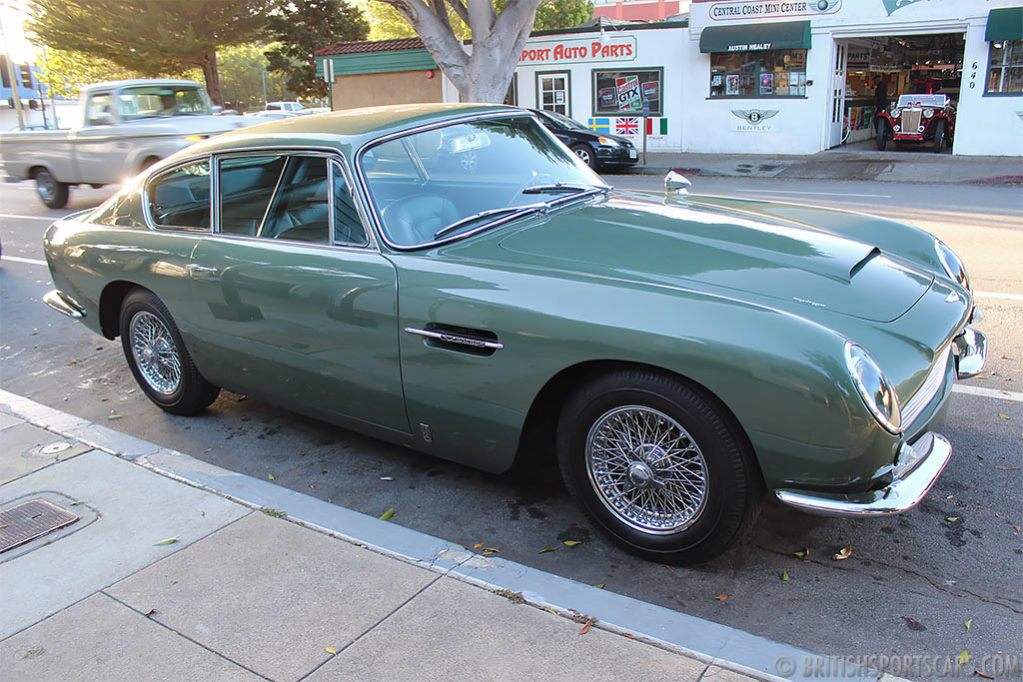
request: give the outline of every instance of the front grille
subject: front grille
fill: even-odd
[[[941,387],[946,374],[951,346],[949,346],[939,354],[928,375],[920,387],[905,405],[901,412],[901,421],[904,426],[910,426],[931,402]]]
[[[904,109],[901,116],[902,126],[902,132],[905,133],[916,134],[920,125],[922,116],[922,109]]]

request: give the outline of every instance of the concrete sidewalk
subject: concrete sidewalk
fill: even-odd
[[[7,680],[346,679],[412,680],[426,678],[744,681],[750,679],[800,679],[807,652],[473,551],[258,480],[231,472],[0,390],[0,514],[29,500],[43,499],[79,517],[72,524],[0,554],[0,666]]]
[[[631,174],[662,175],[673,169],[690,176],[770,178],[952,184],[968,183],[985,184],[1023,184],[1023,157],[978,157],[937,154],[924,150],[878,151],[854,145],[805,156],[785,156],[726,154],[679,154],[648,152],[646,162],[627,170]]]

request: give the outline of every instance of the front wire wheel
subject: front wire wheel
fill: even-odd
[[[664,563],[697,563],[716,557],[741,538],[754,522],[763,494],[763,482],[748,441],[734,420],[718,402],[680,379],[650,371],[627,370],[608,374],[580,387],[566,402],[558,426],[557,443],[560,468],[567,487],[593,523],[627,551]]]

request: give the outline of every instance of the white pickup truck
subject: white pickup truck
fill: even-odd
[[[40,199],[50,208],[61,208],[67,204],[70,185],[87,184],[95,187],[123,182],[159,160],[199,140],[234,129],[259,123],[258,119],[217,115],[203,87],[192,80],[145,79],[107,82],[88,85],[81,90],[78,124],[69,130],[19,131],[0,134],[0,152],[8,182],[34,178]]]

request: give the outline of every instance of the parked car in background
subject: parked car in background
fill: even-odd
[[[271,110],[262,110],[264,111],[246,112],[245,117],[258,118],[263,122],[271,120],[278,120],[286,118],[292,118],[298,116],[299,114],[287,111]]]
[[[536,114],[548,129],[590,167],[598,170],[619,168],[637,164],[639,157],[637,150],[629,139],[605,133],[598,133],[571,118],[555,112],[533,109],[532,112]]]
[[[274,102],[267,102],[265,109],[267,111],[278,111],[289,112],[297,114],[305,113],[305,107],[300,102],[294,101],[276,101]]]
[[[897,146],[904,145],[920,145],[930,141],[934,152],[939,153],[952,145],[955,127],[955,108],[947,94],[902,94],[889,111],[882,111],[875,117],[876,145],[878,150],[885,150],[888,140],[893,140]]]
[[[35,179],[38,196],[49,208],[61,208],[67,204],[70,187],[85,183],[95,187],[124,181],[156,162],[199,140],[258,122],[239,116],[218,116],[203,87],[194,81],[163,79],[141,79],[98,83],[86,86],[80,91],[79,120],[70,129],[8,132],[0,135],[0,150],[6,174],[14,179]]]
[[[566,485],[595,525],[628,550],[661,562],[706,560],[724,551],[752,526],[765,491],[799,510],[859,518],[903,512],[921,501],[951,456],[951,444],[937,432],[955,381],[982,371],[985,337],[969,326],[977,312],[965,267],[947,246],[923,230],[879,218],[806,206],[678,193],[689,182],[669,173],[664,194],[625,192],[609,187],[527,110],[500,106],[441,104],[383,107],[277,121],[201,142],[160,163],[95,210],[65,217],[47,229],[43,247],[56,289],[43,297],[47,304],[110,339],[120,336],[128,365],[148,399],[171,414],[198,414],[227,388],[431,454],[493,472],[504,472],[522,453],[557,459]]]

